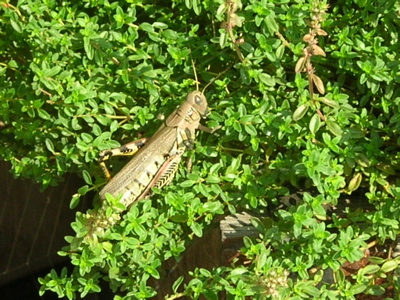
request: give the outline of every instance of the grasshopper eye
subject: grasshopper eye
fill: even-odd
[[[201,105],[203,101],[202,102],[202,98],[198,95],[196,95],[195,98],[195,102],[197,105]]]

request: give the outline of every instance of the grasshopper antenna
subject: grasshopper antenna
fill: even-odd
[[[202,93],[203,94],[207,87],[208,87],[213,83],[222,75],[226,73],[234,64],[229,65],[226,69],[221,72],[215,77],[203,88]],[[197,76],[196,79],[197,81]]]
[[[196,70],[192,54],[191,50],[190,52],[191,60],[192,65],[195,78],[196,84],[196,89],[198,92],[199,88],[199,83]]]
[[[208,87],[213,83],[222,75],[226,73],[234,64],[229,65],[226,69],[221,72],[215,77],[205,86],[201,92],[203,94],[207,87]],[[191,61],[195,78],[196,84],[196,90],[199,91],[199,83],[197,74],[193,58],[191,49],[190,52]]]

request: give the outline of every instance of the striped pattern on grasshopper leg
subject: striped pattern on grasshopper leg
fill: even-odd
[[[188,94],[185,101],[170,115],[154,135],[149,140],[141,140],[145,144],[137,143],[132,143],[137,146],[137,152],[134,156],[106,185],[99,194],[103,204],[97,212],[89,217],[90,221],[90,227],[89,232],[101,233],[106,228],[113,225],[119,220],[119,215],[114,214],[110,217],[106,217],[106,211],[107,207],[106,194],[108,193],[115,197],[120,197],[119,201],[127,208],[137,201],[146,197],[152,187],[161,188],[172,180],[177,170],[181,157],[185,150],[193,144],[195,137],[196,131],[200,126],[200,120],[208,115],[208,107],[207,100],[201,91],[195,91]],[[103,155],[102,161],[115,154],[127,154],[120,150],[113,149],[102,153]]]

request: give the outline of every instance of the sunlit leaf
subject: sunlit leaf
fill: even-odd
[[[359,188],[360,185],[362,180],[362,173],[358,173],[353,176],[353,177],[350,181],[348,187],[348,192],[351,193]]]
[[[321,79],[317,75],[313,74],[312,75],[311,77],[314,84],[317,88],[320,94],[324,94],[325,92],[325,88],[323,83]]]
[[[301,57],[297,62],[295,68],[295,72],[298,73],[303,72],[304,70],[305,63],[306,59],[305,57]]]
[[[302,104],[297,108],[293,114],[293,120],[296,121],[297,121],[304,117],[304,116],[307,112],[309,108],[309,105],[307,104]]]
[[[311,118],[309,126],[311,133],[315,135],[316,133],[319,129],[321,125],[321,119],[319,115],[317,114],[316,114]]]

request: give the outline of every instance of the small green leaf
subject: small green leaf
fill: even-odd
[[[37,109],[38,115],[39,117],[45,120],[51,120],[52,118],[50,114],[46,111],[43,109],[39,108]]]
[[[53,67],[54,68],[44,70],[44,74],[43,75],[47,77],[52,77],[59,73],[61,71],[61,67],[60,66],[57,66]]]
[[[146,22],[142,22],[144,23],[140,24],[140,28],[145,31],[148,32],[154,32],[154,29],[152,25]]]
[[[309,128],[312,134],[315,135],[319,129],[321,125],[321,120],[319,115],[318,114],[314,114],[310,121]]]
[[[201,11],[201,0],[192,0],[193,5],[193,9],[196,15],[200,15]]]
[[[91,143],[93,141],[93,137],[89,134],[84,132],[84,133],[81,134],[81,137],[83,141],[87,143]]]
[[[173,292],[176,293],[177,293],[179,287],[182,283],[184,279],[184,278],[185,277],[181,276],[173,283],[172,288]]]
[[[179,184],[180,186],[185,188],[193,186],[195,183],[195,181],[191,180],[187,180],[185,181],[184,181]]]
[[[277,58],[278,59],[282,59],[285,49],[285,44],[284,46],[283,44],[279,46],[276,50],[276,54],[275,54]]]
[[[206,202],[203,206],[206,211],[210,212],[215,213],[219,210],[221,210],[222,206],[223,205],[219,202]]]
[[[172,40],[174,40],[178,39],[178,35],[177,32],[169,29],[168,29],[164,31],[163,30],[162,35],[166,38]]]
[[[326,122],[327,127],[330,132],[331,132],[336,136],[337,136],[341,137],[343,133],[341,128],[335,121],[327,119]]]
[[[257,135],[257,131],[253,125],[251,124],[248,124],[244,125],[244,128],[247,133],[252,136],[256,136]]]
[[[46,147],[50,152],[54,154],[54,151],[55,153],[53,142],[49,139],[47,137],[45,141]]]
[[[302,104],[297,108],[293,114],[293,119],[294,121],[298,121],[304,117],[304,116],[307,112],[309,108],[309,104]]]
[[[211,175],[211,174],[206,178],[206,182],[209,183],[219,183],[220,181],[220,177],[216,175]]]
[[[380,269],[381,268],[377,265],[374,264],[368,265],[361,270],[359,271],[363,273],[361,274],[365,274],[367,275],[377,273]]]
[[[259,76],[260,81],[264,83],[265,85],[273,87],[276,83],[273,77],[265,73],[260,73]]]
[[[334,100],[326,98],[327,97],[321,97],[317,99],[319,100],[319,101],[333,108],[338,109],[340,108],[340,106],[338,102]]]
[[[82,171],[82,175],[84,179],[84,180],[87,184],[92,185],[92,180],[90,175],[88,171],[84,170]]]
[[[392,271],[398,267],[399,263],[398,261],[394,260],[390,260],[386,262],[381,266],[381,268],[382,272],[387,273],[391,271]]]
[[[240,70],[240,76],[244,84],[249,85],[251,83],[252,79],[249,73],[249,68],[247,66],[241,65]]]
[[[367,287],[367,285],[363,284],[356,284],[352,286],[351,286],[350,290],[354,295],[359,294],[365,291]]]
[[[348,187],[348,192],[351,193],[356,190],[357,190],[360,185],[360,184],[362,180],[362,173],[358,173],[353,176],[353,177],[350,181]]]
[[[302,286],[302,290],[306,293],[316,298],[320,295],[320,293],[319,289],[315,287],[310,284],[307,284]]]
[[[356,153],[355,156],[355,160],[357,164],[365,168],[369,167],[371,165],[371,161],[362,153]],[[379,166],[376,167],[379,169]]]
[[[8,61],[7,66],[8,64],[8,67],[12,68],[16,68],[14,69],[18,68],[18,65],[16,61],[15,60],[12,60]]]
[[[220,31],[219,44],[222,49],[225,48],[227,41],[228,36],[225,30],[221,32]]]
[[[194,222],[190,225],[190,227],[191,229],[196,236],[201,237],[202,237],[203,233],[202,225],[198,223]]]
[[[23,29],[20,21],[16,12],[13,12],[11,15],[10,21],[11,25],[15,31],[19,32],[17,33],[22,33]]]
[[[168,27],[168,25],[164,23],[160,22],[154,22],[152,25],[154,28],[167,29]]]
[[[69,208],[72,209],[74,209],[79,204],[80,200],[80,195],[77,194],[73,196],[70,202]]]
[[[273,16],[271,15],[269,15],[265,17],[264,21],[268,30],[271,35],[275,35],[275,34],[279,29],[279,28]]]

